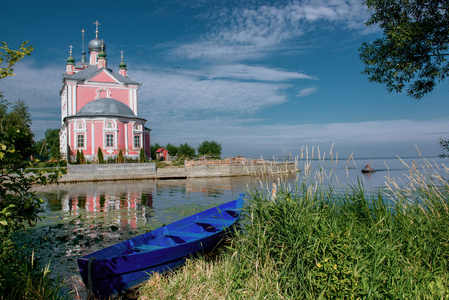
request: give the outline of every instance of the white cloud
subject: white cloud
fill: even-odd
[[[26,58],[26,61],[19,62],[14,68],[15,76],[5,78],[0,81],[0,89],[4,94],[5,99],[12,103],[19,99],[25,102],[29,108],[32,120],[32,130],[35,135],[36,140],[43,138],[45,130],[50,128],[53,129],[60,127],[60,98],[59,94],[62,84],[61,76],[64,71],[64,65],[60,66],[52,65],[40,66],[36,64],[34,60]]]
[[[321,30],[325,28],[331,31],[337,26],[344,29],[361,31],[365,30],[365,23],[369,15],[366,9],[360,1],[353,0],[349,1],[318,1],[291,1],[284,5],[279,4],[270,6],[264,5],[252,8],[245,8],[239,7],[227,12],[219,12],[207,15],[211,24],[209,31],[196,41],[185,44],[176,49],[172,50],[171,54],[178,57],[185,57],[191,59],[216,59],[233,61],[251,58],[259,58],[274,50],[285,49],[289,40],[303,35],[309,32],[316,32],[318,26]]]
[[[27,59],[27,61],[19,62],[14,69],[15,76],[5,78],[0,81],[0,90],[4,92],[5,97],[8,101],[13,102],[19,99],[26,102],[32,112],[35,109],[45,109],[47,112],[49,108],[60,108],[60,101],[59,92],[62,86],[62,75],[65,70],[64,65],[60,66],[56,65],[39,66],[31,59]]]
[[[221,78],[239,79],[246,80],[271,81],[283,81],[295,79],[316,79],[316,77],[302,73],[269,68],[261,66],[252,66],[241,64],[232,64],[230,65],[222,65],[210,67],[205,69],[204,71],[210,79]]]
[[[314,94],[319,89],[316,87],[311,87],[309,88],[305,88],[300,90],[297,95],[298,98],[304,97]]]
[[[166,115],[176,115],[178,118],[183,117],[190,118],[196,114],[201,113],[246,114],[252,114],[264,108],[285,103],[287,100],[282,91],[290,86],[283,83],[259,82],[242,82],[231,80],[215,79],[213,80],[209,79],[201,80],[197,75],[181,73],[182,74],[160,72],[160,73],[149,71],[133,71],[133,78],[141,82],[148,83],[140,88],[139,93],[139,114],[145,118],[147,113],[153,116],[157,119],[162,119],[161,114]]]

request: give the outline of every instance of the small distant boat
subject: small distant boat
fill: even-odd
[[[143,282],[154,272],[165,273],[183,264],[189,256],[199,253],[208,253],[215,247],[229,234],[234,230],[235,223],[239,219],[243,204],[243,193],[238,199],[204,211],[146,233],[79,258],[78,265],[82,279],[88,290],[88,294],[98,297],[103,298],[119,294]]]
[[[376,172],[376,170],[372,168],[371,168],[370,164],[368,164],[361,170],[363,174],[364,173],[371,173]]]

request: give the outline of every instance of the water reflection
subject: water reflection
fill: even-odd
[[[105,194],[96,195],[88,194],[71,193],[69,192],[61,199],[62,209],[63,212],[68,212],[70,216],[76,216],[80,214],[85,213],[88,218],[96,218],[103,215],[103,213],[109,213],[109,215],[117,215],[117,224],[123,227],[137,228],[137,222],[142,219],[147,221],[152,216],[151,211],[153,207],[153,197],[152,193],[134,193],[130,192],[126,193],[121,193],[117,195]]]
[[[306,173],[302,162],[301,166],[302,172],[285,177],[248,177],[202,178],[182,180],[148,181],[122,181],[55,185],[36,188],[36,192],[44,201],[44,211],[41,215],[42,221],[35,227],[22,232],[18,237],[19,242],[35,246],[35,255],[42,258],[42,264],[51,260],[51,268],[64,276],[70,277],[77,274],[76,258],[169,223],[211,207],[236,199],[240,193],[245,193],[254,188],[263,188],[270,194],[273,183],[284,182],[292,186],[303,181]],[[387,177],[399,177],[408,171],[398,159],[372,159],[372,166],[379,171],[371,174],[362,174],[361,169],[366,163],[366,159],[349,162],[313,161],[309,179],[312,184],[319,178],[327,177],[323,182],[325,187],[333,186],[334,191],[345,189],[361,180],[368,192],[377,189],[384,184]],[[315,173],[318,169],[323,173]],[[388,168],[381,168],[384,164]]]

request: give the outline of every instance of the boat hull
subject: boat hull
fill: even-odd
[[[128,240],[111,246],[78,259],[78,264],[83,281],[90,292],[97,297],[107,297],[121,293],[141,283],[150,277],[152,273],[166,273],[183,264],[188,257],[202,253],[208,253],[229,235],[233,232],[235,224],[239,218],[243,203],[243,194],[239,199],[229,202],[167,225],[150,232],[140,235]]]

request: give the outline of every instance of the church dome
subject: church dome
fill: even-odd
[[[74,64],[75,63],[75,59],[71,56],[68,58],[67,59],[67,64]]]
[[[96,100],[95,100],[88,103],[81,108],[75,116],[77,117],[84,116],[88,117],[101,116],[123,117],[130,118],[137,118],[137,117],[130,108],[125,104],[117,100],[110,98],[101,98]]]
[[[88,43],[89,52],[95,51],[93,52],[100,52],[103,45],[103,51],[106,51],[106,45],[103,39],[100,39],[96,38],[92,40]]]

